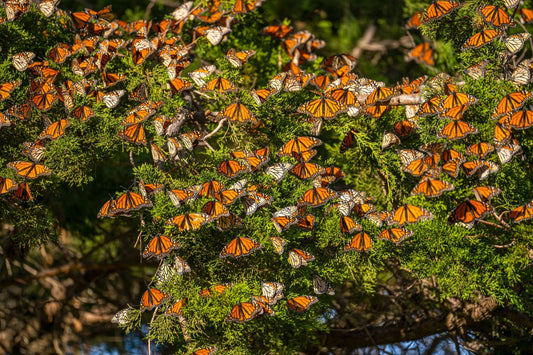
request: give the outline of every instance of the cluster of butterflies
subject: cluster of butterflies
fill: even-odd
[[[477,49],[497,39],[501,39],[506,46],[507,52],[502,53],[505,72],[508,79],[519,85],[527,85],[531,80],[531,59],[526,59],[521,61],[517,64],[510,60],[514,55],[524,48],[524,44],[531,36],[529,32],[515,33],[508,36],[506,32],[508,28],[517,27],[513,18],[516,13],[524,23],[530,23],[533,19],[533,10],[525,8],[518,8],[520,0],[508,0],[504,2],[506,8],[495,5],[481,5],[477,8],[477,12],[485,24],[482,31],[476,33],[466,40],[461,47],[462,50]],[[424,11],[418,11],[407,22],[406,29],[416,29],[420,26],[439,19],[462,7],[465,4],[454,1],[446,0],[442,1],[435,1]],[[424,41],[413,48],[406,56],[406,60],[413,60],[430,66],[434,65],[433,52],[429,42]],[[465,69],[466,74],[476,79],[484,75],[484,68],[488,62],[482,61]]]
[[[167,68],[169,95],[219,95],[242,90],[231,81],[219,75],[215,65],[205,65],[182,76],[182,72],[193,62],[191,50],[202,37],[212,45],[220,44],[231,31],[236,15],[248,13],[261,5],[261,1],[238,0],[231,10],[221,10],[221,1],[212,1],[204,6],[186,2],[174,11],[171,18],[155,23],[144,21],[129,23],[115,19],[110,8],[69,13],[56,9],[58,0],[38,2],[37,6],[47,17],[55,14],[69,19],[77,34],[73,44],[59,43],[47,53],[47,59],[58,65],[70,62],[71,72],[83,78],[75,82],[69,80],[57,81],[61,73],[46,61],[34,61],[36,55],[29,51],[13,55],[12,64],[17,71],[30,73],[30,87],[27,102],[12,106],[0,115],[0,127],[7,127],[29,119],[35,109],[43,116],[44,128],[35,141],[24,143],[23,152],[32,161],[14,161],[7,164],[24,181],[17,184],[12,178],[0,177],[0,193],[14,192],[11,197],[26,201],[33,199],[27,181],[51,174],[51,170],[40,162],[46,150],[46,141],[61,138],[71,123],[68,117],[51,122],[44,114],[61,101],[68,116],[84,123],[96,115],[93,107],[77,102],[89,98],[109,109],[117,108],[126,90],[106,90],[128,79],[125,74],[107,72],[107,64],[127,52],[136,66],[148,60],[157,60]],[[393,102],[398,95],[420,95],[422,87],[441,85],[444,94],[432,97],[417,105],[405,105],[406,119],[394,124],[393,131],[384,133],[382,148],[388,149],[417,131],[417,117],[431,115],[450,120],[437,135],[437,139],[455,141],[477,133],[477,129],[464,119],[464,112],[478,100],[462,91],[447,78],[440,76],[428,81],[426,76],[411,81],[407,79],[393,87],[353,74],[357,59],[342,53],[326,58],[321,65],[322,74],[307,73],[299,66],[318,57],[313,53],[326,44],[307,31],[294,32],[290,25],[267,26],[261,32],[279,40],[290,60],[283,71],[270,79],[268,87],[247,91],[259,107],[280,91],[295,92],[313,85],[317,97],[296,108],[312,125],[311,134],[318,135],[324,120],[331,120],[343,112],[352,117],[362,114],[377,119],[394,106]],[[279,148],[276,155],[286,161],[270,164],[269,147],[251,151],[235,151],[217,166],[217,172],[229,180],[262,170],[277,184],[290,174],[313,185],[293,204],[272,213],[271,220],[279,235],[270,237],[274,250],[282,256],[288,243],[280,235],[294,225],[305,230],[313,230],[316,217],[306,211],[327,204],[339,213],[339,231],[352,237],[342,250],[364,252],[371,250],[373,240],[356,219],[365,218],[380,227],[387,226],[376,237],[397,244],[414,233],[404,226],[433,218],[432,212],[409,203],[391,211],[377,211],[371,197],[360,191],[332,189],[331,185],[346,175],[336,166],[324,167],[311,161],[322,141],[314,137],[295,137]],[[496,122],[493,143],[485,142],[470,145],[462,152],[447,147],[447,143],[429,143],[415,149],[397,150],[402,170],[421,179],[410,194],[434,198],[454,189],[453,184],[440,179],[442,172],[456,179],[462,169],[468,177],[476,176],[482,181],[498,171],[498,164],[487,159],[493,151],[503,165],[524,153],[511,131],[530,128],[533,124],[533,112],[523,108],[533,94],[524,90],[504,95],[491,116]],[[192,232],[211,222],[222,232],[243,226],[245,218],[272,203],[272,197],[265,192],[270,186],[250,185],[245,177],[228,187],[216,180],[182,188],[166,188],[163,184],[139,182],[138,191],[127,191],[107,201],[99,211],[98,218],[128,216],[140,209],[152,207],[151,195],[164,192],[176,208],[203,198],[208,200],[198,212],[186,212],[168,219],[165,224],[180,232]],[[182,124],[198,114],[215,116],[215,122],[223,120],[260,127],[261,123],[238,98],[217,113],[193,112],[181,107],[174,118],[156,113],[164,102],[151,100],[146,84],[141,83],[126,97],[139,103],[126,114],[117,135],[129,143],[146,145],[149,141],[153,162],[161,168],[167,160],[180,161],[210,136],[199,130],[181,132]],[[143,257],[161,260],[156,276],[158,287],[149,287],[142,296],[140,306],[142,311],[167,306],[165,314],[177,317],[182,327],[187,328],[183,310],[187,303],[186,299],[171,300],[171,296],[162,290],[163,284],[173,276],[192,271],[190,265],[174,252],[180,249],[180,243],[164,234],[150,239],[143,252]],[[527,60],[515,65],[509,59],[522,49],[530,33],[504,36],[505,30],[515,24],[504,8],[486,4],[477,10],[485,22],[492,27],[473,36],[463,46],[465,50],[478,48],[496,38],[502,38],[508,50],[505,65],[513,68],[509,79],[517,84],[524,85],[530,82],[530,64]],[[249,302],[239,302],[228,312],[227,321],[246,322],[266,314],[274,315],[273,305],[283,298],[284,285],[276,282],[262,282],[260,295],[254,295]],[[450,212],[448,222],[469,228],[494,212],[490,199],[502,192],[496,186],[478,186],[473,189],[476,200],[467,199]],[[414,15],[409,22],[409,28],[440,19],[462,5],[454,1],[433,1],[427,10]],[[238,235],[221,249],[220,258],[236,258],[248,256],[263,247],[258,241]],[[292,247],[288,252],[288,262],[294,268],[305,266],[316,258],[308,251]],[[256,53],[252,50],[238,50],[231,48],[224,57],[235,68],[240,68]],[[287,299],[287,307],[298,313],[305,311],[319,299],[315,296],[305,295]],[[30,1],[3,2],[9,22],[14,20],[29,10]],[[516,223],[533,218],[533,200],[509,212],[508,218]],[[408,57],[433,66],[432,52],[427,42],[409,52]],[[201,21],[208,25],[194,28],[194,42],[185,45],[179,36],[185,23],[194,19]],[[144,125],[148,118],[152,120],[156,133],[167,138],[163,147],[147,140]],[[319,275],[313,275],[314,294],[334,294],[334,288]],[[233,283],[214,285],[199,292],[202,297],[221,296]],[[344,152],[355,146],[358,132],[352,128],[343,140],[339,151]],[[0,85],[0,100],[7,100],[21,83],[14,81]],[[466,69],[465,73],[475,80],[484,76],[486,61]],[[533,20],[533,10],[518,8],[515,12],[528,22]],[[121,310],[112,320],[122,325],[127,322],[128,310]],[[239,199],[243,205],[244,217],[229,210]],[[216,347],[198,349],[194,354],[213,354]],[[515,9],[520,1],[504,0],[507,9]],[[474,160],[467,161],[465,155],[472,156]]]
[[[350,215],[353,209],[358,216],[367,218],[380,226],[384,223],[397,224],[400,228],[390,228],[381,232],[378,237],[397,243],[412,235],[412,231],[405,229],[404,225],[433,218],[432,214],[424,208],[411,205],[405,205],[392,212],[377,212],[366,193],[349,189],[338,192],[326,187],[345,176],[341,170],[333,166],[326,168],[308,161],[318,153],[314,148],[323,143],[316,137],[297,137],[290,140],[277,150],[277,157],[293,157],[298,163],[279,163],[265,167],[264,172],[279,184],[288,172],[302,180],[312,180],[313,187],[304,193],[293,206],[288,206],[273,213],[271,219],[280,234],[294,224],[307,230],[313,229],[315,218],[312,214],[305,214],[306,209],[321,206],[334,199],[340,200],[331,206],[340,212],[340,232],[354,235],[350,242],[344,247],[344,251],[369,251],[372,245],[372,239]],[[174,206],[178,208],[199,198],[211,199],[196,213],[184,213],[168,219],[166,223],[175,227],[181,232],[196,231],[207,223],[216,222],[218,229],[222,230],[242,226],[243,220],[227,208],[241,198],[245,215],[253,214],[260,208],[271,203],[272,197],[257,190],[263,186],[247,186],[247,179],[241,179],[227,189],[218,181],[214,180],[180,189],[167,189],[167,194]],[[271,307],[282,297],[283,284],[272,282],[265,282],[261,285],[262,295],[252,297],[250,302],[241,302],[234,306],[227,317],[228,321],[245,322],[266,314],[275,315]],[[231,153],[232,159],[222,161],[217,169],[218,173],[228,178],[234,178],[255,172],[269,161],[269,149],[265,148],[253,152],[239,151]],[[138,209],[151,206],[148,196],[146,184],[142,184],[141,194],[126,192],[116,199],[105,203],[98,216],[116,216],[130,213]],[[219,254],[220,258],[240,258],[251,254],[263,246],[257,241],[246,237],[237,236],[224,247]],[[144,249],[143,257],[163,260],[172,252],[180,248],[180,244],[168,236],[160,235],[153,238]],[[161,285],[173,275],[180,275],[191,271],[189,264],[175,253],[172,261],[162,262],[156,274],[157,283]],[[141,310],[150,310],[165,304],[170,295],[156,287],[150,287],[141,297]],[[288,261],[293,268],[305,266],[316,258],[311,253],[293,247],[288,253]],[[303,295],[287,299],[287,307],[296,312],[303,312],[319,300],[316,296]],[[334,289],[327,281],[318,275],[313,275],[313,287],[315,294],[334,295]],[[226,289],[234,285],[230,283],[224,283],[200,291],[200,297],[210,297],[223,294]],[[180,324],[185,322],[181,309],[186,301],[181,299],[168,307],[166,314],[180,317]],[[271,243],[278,254],[283,254],[287,243],[281,236],[270,236]],[[162,187],[151,187],[149,191],[162,192]],[[124,211],[123,204],[128,204],[128,208]],[[113,212],[109,214],[110,205]]]

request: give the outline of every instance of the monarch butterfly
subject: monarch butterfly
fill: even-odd
[[[266,168],[265,171],[266,174],[271,176],[275,179],[276,183],[279,183],[284,178],[286,174],[294,165],[290,163],[277,163],[273,165]]]
[[[499,170],[499,166],[494,162],[481,160],[474,161],[470,161],[463,163],[462,167],[468,177],[470,177],[477,173],[479,180],[483,180],[487,178],[490,174],[495,173]]]
[[[144,207],[152,207],[152,202],[140,194],[133,192],[127,191],[118,197],[115,202],[112,206],[111,212],[115,214],[118,213],[122,213],[140,209]]]
[[[378,119],[383,116],[383,114],[389,110],[390,106],[387,104],[374,104],[376,105],[366,107],[363,113],[372,118],[377,119]]]
[[[353,56],[346,54],[338,54],[327,58],[323,61],[322,66],[324,68],[333,75],[337,77],[341,77],[346,75],[355,68],[355,66],[357,63],[357,59]]]
[[[131,143],[140,144],[146,145],[146,140],[144,127],[143,127],[141,122],[134,124],[130,125],[125,128],[117,133],[117,136],[123,138]]]
[[[226,159],[221,163],[217,169],[217,173],[225,176],[229,178],[233,178],[240,174],[245,173],[250,171],[250,166],[241,163],[235,160],[230,160]]]
[[[373,199],[372,197],[368,197],[366,196],[366,192],[362,191],[357,191],[352,189],[349,189],[339,192],[338,196],[341,201],[346,202],[353,202],[358,204],[362,204]]]
[[[245,237],[237,237],[234,239],[224,247],[219,256],[220,258],[224,258],[229,256],[237,258],[251,254],[255,250],[262,248],[262,245],[256,241]]]
[[[157,283],[155,284],[163,284],[165,283],[176,274],[176,270],[171,266],[169,262],[163,262],[158,268],[155,277],[156,275]]]
[[[9,117],[1,113],[0,114],[0,128],[3,127],[8,127],[15,124]]]
[[[73,55],[79,53],[77,52],[81,52],[84,54],[89,54],[93,52],[96,46],[96,45],[99,41],[99,37],[97,36],[90,37],[82,40],[81,39],[79,35],[75,35],[75,43],[72,45],[71,50],[71,54]]]
[[[511,136],[511,131],[509,128],[505,127],[500,124],[496,124],[495,127],[494,134],[494,138],[493,140],[496,145],[496,146],[500,146],[506,143],[510,140]]]
[[[296,223],[297,223],[298,219],[296,217],[289,215],[274,215],[270,218],[279,234],[280,233],[287,229],[292,225]]]
[[[254,213],[261,207],[265,205],[270,204],[271,200],[271,196],[257,192],[253,191],[249,193],[249,196],[245,196],[241,198],[243,204],[244,210],[246,215],[250,215]]]
[[[425,64],[431,66],[435,65],[433,55],[434,52],[429,43],[425,42],[416,46],[405,55],[405,60],[408,61],[414,60],[416,62],[420,64]]]
[[[530,68],[531,60],[527,59],[525,59],[520,62],[513,71],[510,76],[510,79],[514,84],[519,85],[526,85],[530,82],[531,78],[531,73]]]
[[[299,74],[288,76],[285,82],[284,90],[288,92],[295,92],[300,90],[305,87],[309,84],[311,79],[315,76],[315,74],[307,73],[299,73]]]
[[[97,213],[97,218],[101,218],[108,217],[114,218],[113,210],[114,208],[115,200],[112,198],[107,201],[104,204],[100,209],[98,215]]]
[[[222,77],[220,77],[210,81],[203,86],[201,87],[202,91],[216,91],[221,93],[226,92],[238,91],[236,87],[233,83],[226,79]]]
[[[238,52],[233,48],[232,48],[227,52],[225,57],[228,61],[233,67],[238,68],[242,66],[248,59],[256,53],[254,50],[250,50],[238,51]]]
[[[504,4],[508,9],[512,9],[516,7],[517,7],[520,2],[520,0],[503,0]]]
[[[510,220],[515,223],[519,223],[526,220],[533,218],[533,201],[532,201],[528,204],[526,204],[518,207],[512,210],[509,214],[509,220]]]
[[[333,287],[323,278],[317,274],[315,272],[313,275],[313,290],[315,294],[322,294],[335,295],[335,291]]]
[[[321,98],[314,100],[309,101],[300,106],[297,111],[300,113],[308,114],[311,118],[315,118],[332,119],[340,113],[344,112],[346,109],[344,105],[336,101],[325,96],[321,96]]]
[[[419,222],[419,221],[433,219],[433,214],[424,208],[412,205],[407,204],[400,207],[393,212],[391,219],[391,223],[397,224],[401,227],[405,224],[411,224]]]
[[[247,165],[249,165],[251,173],[256,171],[262,166],[270,161],[270,159],[268,156],[252,155],[250,156],[244,157],[243,159]]]
[[[170,315],[174,316],[183,315],[183,313],[182,306],[183,308],[186,304],[186,302],[187,298],[182,298],[173,304],[170,308],[165,311],[165,315],[167,316]]]
[[[262,295],[267,298],[274,301],[274,303],[276,302],[283,297],[283,293],[282,292],[286,286],[281,283],[277,282],[261,282],[261,285]]]
[[[424,153],[416,150],[408,149],[400,149],[402,150],[397,150],[397,153],[400,159],[402,166],[407,166],[414,161],[422,159],[426,156],[425,155]]]
[[[209,201],[202,207],[201,211],[212,217],[213,221],[221,217],[225,216],[229,216],[229,210],[223,205],[220,202],[216,201]]]
[[[522,154],[523,152],[521,147],[516,140],[513,137],[512,141],[508,142],[497,148],[497,154],[499,159],[502,164],[505,164],[509,162],[514,156],[518,154]]]
[[[351,212],[355,205],[355,202],[349,200],[347,201],[343,201],[333,204],[332,207],[336,208],[340,215],[343,216],[348,216]]]
[[[532,21],[533,21],[533,10],[524,8],[519,8],[517,9],[516,10],[517,14],[519,14],[522,18],[524,22],[529,23]]]
[[[304,151],[300,153],[294,152],[292,154],[293,157],[300,162],[307,162],[313,157],[317,154],[317,150],[311,149],[310,150]]]
[[[438,163],[440,159],[440,155],[434,155],[432,156],[426,156],[422,158],[416,159],[401,167],[402,170],[411,174],[414,176],[420,176],[427,172],[430,168],[435,168]]]
[[[439,155],[446,149],[447,145],[447,143],[443,143],[434,142],[430,143],[427,143],[420,146],[419,149],[420,151],[425,152],[430,155]]]
[[[286,25],[273,25],[265,27],[261,30],[261,34],[269,35],[274,38],[283,38],[293,31],[293,27]]]
[[[465,105],[469,105],[477,103],[477,99],[473,96],[455,91],[452,92],[452,93],[442,100],[439,106],[440,110],[444,110]]]
[[[487,214],[493,211],[493,207],[486,203],[478,201],[466,199],[466,200],[451,211],[448,220],[448,224],[459,224],[464,227],[468,229],[472,228],[476,221],[483,219]]]
[[[78,31],[85,28],[93,17],[92,15],[83,11],[81,12],[75,12],[70,14],[72,24],[75,30]]]
[[[474,194],[479,201],[482,202],[490,203],[491,198],[494,196],[498,195],[502,192],[501,191],[498,187],[488,186],[477,186],[479,187],[474,187],[473,190]]]
[[[179,137],[182,141],[185,147],[189,150],[193,150],[197,145],[199,141],[202,137],[201,133],[197,131],[193,131],[191,132],[183,133],[179,135]]]
[[[170,238],[162,235],[153,238],[145,248],[143,252],[143,257],[145,258],[154,257],[160,260],[168,255],[172,250],[180,248],[179,244]]]
[[[417,113],[417,115],[421,117],[438,113],[440,109],[440,104],[442,100],[442,96],[434,96],[427,101],[423,103]]]
[[[467,50],[473,48],[477,49],[491,42],[495,39],[501,37],[503,34],[502,30],[488,29],[477,33],[472,36],[466,41],[462,44],[461,50]]]
[[[242,323],[254,319],[258,315],[261,310],[260,306],[250,302],[242,302],[244,303],[239,302],[238,304],[233,307],[231,311],[228,315],[226,319],[227,321],[234,322]]]
[[[35,53],[27,51],[25,52],[17,53],[12,56],[12,63],[15,68],[19,71],[25,71],[28,67],[28,65],[32,62],[34,57],[35,57]]]
[[[462,139],[463,138],[470,134],[474,134],[478,133],[477,128],[463,121],[459,120],[454,120],[445,126],[444,126],[441,131],[437,134],[436,138],[446,138],[450,140]]]
[[[384,223],[388,223],[392,215],[392,211],[381,211],[377,212],[371,212],[366,214],[365,217],[367,219],[376,225],[376,226],[381,227]]]
[[[191,83],[187,81],[180,78],[174,78],[173,80],[169,81],[169,85],[171,90],[171,95],[173,95],[180,92],[185,90],[189,90],[193,89],[193,87]]]
[[[205,30],[204,35],[205,37],[213,47],[217,45],[224,39],[225,35],[231,32],[231,29],[227,27],[218,26],[214,26],[216,27],[209,28]]]
[[[291,249],[288,254],[288,260],[292,267],[294,268],[298,268],[302,266],[306,266],[307,264],[315,259],[314,255],[308,252],[298,249]]]
[[[330,84],[332,80],[330,76],[326,74],[321,74],[323,75],[318,75],[311,79],[311,84],[315,86],[317,88],[321,90],[325,90]],[[341,88],[343,87],[338,87]]]
[[[234,286],[234,284],[232,283],[222,283],[224,284],[219,284],[214,286],[210,288],[204,289],[199,292],[200,297],[210,297],[222,295],[226,290],[226,289]]]
[[[18,161],[7,163],[7,167],[12,169],[16,171],[17,175],[26,179],[34,179],[40,176],[49,175],[51,174],[51,170],[47,167],[41,164],[38,164],[34,162]]]
[[[278,74],[277,74],[269,80],[269,85],[273,90],[274,88],[274,93],[278,93],[283,88],[285,81],[287,77],[287,73],[283,72]]]
[[[274,247],[274,248],[279,255],[283,254],[285,245],[286,245],[286,241],[282,238],[278,236],[271,236],[270,239]]]
[[[129,315],[132,310],[128,308],[121,310],[114,315],[111,320],[112,323],[116,323],[122,326],[128,323]]]
[[[362,251],[366,252],[370,250],[372,246],[372,241],[370,237],[366,232],[362,231],[358,233],[351,239],[351,240],[349,244],[348,244],[344,247],[344,251],[346,252],[356,250],[354,251],[362,252]]]
[[[10,198],[19,200],[23,202],[29,202],[33,201],[33,197],[31,193],[31,191],[27,182],[21,182],[23,183],[19,183],[17,187],[13,192]]]
[[[492,114],[492,119],[497,119],[505,115],[516,111],[520,109],[524,105],[526,101],[530,99],[533,93],[525,91],[518,91],[520,92],[515,92],[507,94],[505,96],[498,104]]]
[[[478,8],[477,12],[482,16],[484,21],[488,24],[492,25],[495,27],[515,27],[515,23],[511,18],[506,12],[505,10],[499,8],[499,6],[490,5],[486,5]]]
[[[298,200],[298,205],[302,206],[306,206],[317,207],[324,205],[326,203],[331,199],[337,197],[337,193],[335,191],[328,188],[318,187],[314,187],[304,193]]]
[[[423,23],[425,24],[432,21],[439,19],[444,16],[451,13],[453,10],[458,9],[463,5],[455,1],[443,0],[445,1],[432,1],[432,3],[427,9],[424,14],[423,19]]]
[[[71,69],[74,74],[84,77],[94,72],[98,69],[96,65],[96,57],[88,57],[86,58],[82,57],[74,58],[71,63]]]
[[[315,216],[308,214],[310,215],[307,215],[298,219],[297,223],[297,227],[298,227],[305,230],[312,230],[314,227]]]
[[[148,288],[144,293],[141,299],[140,307],[141,305],[141,311],[150,310],[154,308],[159,306],[165,300],[171,296],[166,293],[155,288]]]
[[[228,189],[230,190],[218,191],[220,192],[215,192],[213,197],[219,201],[224,205],[230,205],[236,202],[236,200],[244,194],[244,191],[238,190],[234,190]]]
[[[511,54],[515,54],[516,53],[523,48],[525,41],[527,41],[531,36],[531,34],[526,32],[527,33],[520,33],[508,36],[503,41],[505,44],[507,49]]]
[[[185,189],[179,189],[167,190],[167,194],[176,208],[179,208],[185,202],[189,200],[193,200],[197,198],[199,191],[199,187],[194,187],[200,185],[196,185]]]
[[[167,224],[177,226],[180,232],[181,231],[197,230],[203,225],[212,221],[212,217],[207,214],[203,213],[187,213],[180,215],[176,216],[167,220]]]
[[[213,65],[208,65],[195,70],[188,73],[189,77],[195,82],[197,86],[202,87],[205,85],[204,78],[212,74],[216,69],[217,68]]]
[[[362,228],[360,224],[356,221],[349,217],[344,215],[342,215],[340,219],[340,229],[342,233],[352,234],[357,231],[360,231]]]
[[[10,97],[11,92],[16,88],[20,86],[21,82],[20,80],[14,80],[0,85],[0,101],[2,101]]]
[[[306,30],[300,31],[289,35],[285,38],[284,38],[282,42],[282,46],[289,55],[290,56],[294,55],[295,51],[303,46],[306,42],[310,40],[314,37],[312,33]]]
[[[353,210],[356,214],[359,217],[363,217],[367,214],[375,211],[376,207],[372,204],[366,202],[364,203],[355,203]]]
[[[375,88],[373,92],[369,95],[365,101],[365,105],[369,106],[381,102],[389,101],[392,97],[399,95],[390,88],[384,87],[379,87]]]
[[[289,171],[290,173],[303,180],[312,179],[324,173],[325,173],[325,169],[321,166],[313,163],[304,162],[300,162],[292,167]]]
[[[224,185],[216,180],[211,180],[201,185],[201,189],[198,193],[199,196],[208,198],[211,197],[215,197],[215,193],[217,193],[224,190]]]
[[[261,309],[257,316],[261,316],[262,315],[267,314],[271,316],[274,316],[275,314],[274,310],[269,306],[277,302],[277,300],[273,300],[268,298],[264,296],[252,296],[251,299],[252,303],[256,305],[260,306]]]
[[[224,109],[220,114],[223,117],[227,117],[230,121],[235,122],[243,123],[252,122],[256,121],[255,117],[253,117],[251,113],[244,105],[239,102],[231,104]]]
[[[487,60],[483,60],[468,67],[463,70],[465,74],[466,74],[471,78],[475,80],[477,80],[484,77],[485,75],[485,68],[489,61]]]
[[[297,137],[290,140],[286,143],[278,150],[277,155],[280,156],[292,156],[293,153],[301,153],[310,149],[323,143],[320,139],[312,137]]]
[[[191,272],[191,269],[188,263],[180,257],[181,256],[176,255],[174,260],[175,262],[175,269],[179,276],[180,274],[180,277],[183,273],[187,272]]]
[[[424,11],[418,11],[410,17],[405,26],[406,29],[415,29],[422,25],[422,19],[424,15]]]
[[[214,346],[210,346],[208,347],[202,348],[195,351],[190,354],[191,355],[212,355],[216,353],[218,349],[218,348]]]
[[[142,64],[149,56],[153,54],[155,50],[151,42],[144,37],[141,36],[134,39],[131,48],[132,59],[133,63],[137,66]]]
[[[70,125],[70,121],[66,119],[62,119],[60,120],[55,122],[49,125],[40,133],[39,138],[40,140],[48,138],[52,140],[56,139],[63,135],[65,133],[65,129],[69,127]]]
[[[138,186],[142,196],[146,198],[149,195],[161,192],[164,188],[164,185],[160,183],[151,183],[145,184],[142,179],[139,182]]]
[[[398,244],[404,239],[412,236],[413,232],[410,230],[403,228],[391,228],[383,231],[378,235],[378,239],[381,239],[388,240],[396,244]]]
[[[82,122],[86,122],[89,118],[91,118],[95,116],[95,112],[92,108],[88,106],[80,105],[72,110],[70,114],[74,117],[82,121]]]
[[[423,178],[413,189],[411,192],[411,196],[422,194],[428,198],[432,198],[440,196],[444,192],[454,190],[454,186],[450,183],[445,181],[440,180],[431,178]]]
[[[301,313],[309,309],[310,306],[318,302],[318,298],[315,296],[303,295],[305,296],[300,296],[288,299],[287,301],[287,305],[289,309],[298,313]]]
[[[16,189],[17,187],[17,183],[13,180],[9,178],[1,177],[0,178],[0,194],[4,194],[11,191]]]
[[[250,95],[254,100],[258,106],[260,106],[270,98],[270,96],[276,92],[276,90],[272,88],[264,88],[266,89],[262,89],[256,90],[252,89],[249,91]]]
[[[482,143],[478,143],[468,146],[465,152],[468,155],[473,155],[477,156],[482,159],[490,153],[494,151],[494,147],[492,144],[484,142],[480,142]]]

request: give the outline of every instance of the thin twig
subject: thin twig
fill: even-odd
[[[221,129],[223,125],[228,119],[229,118],[225,117],[224,118],[220,120],[216,128],[208,134],[203,137],[202,140],[203,141],[211,137],[215,134]]]
[[[504,248],[508,248],[516,244],[516,242],[514,239],[511,243],[504,245],[493,245],[494,248],[498,248],[502,249]]]

